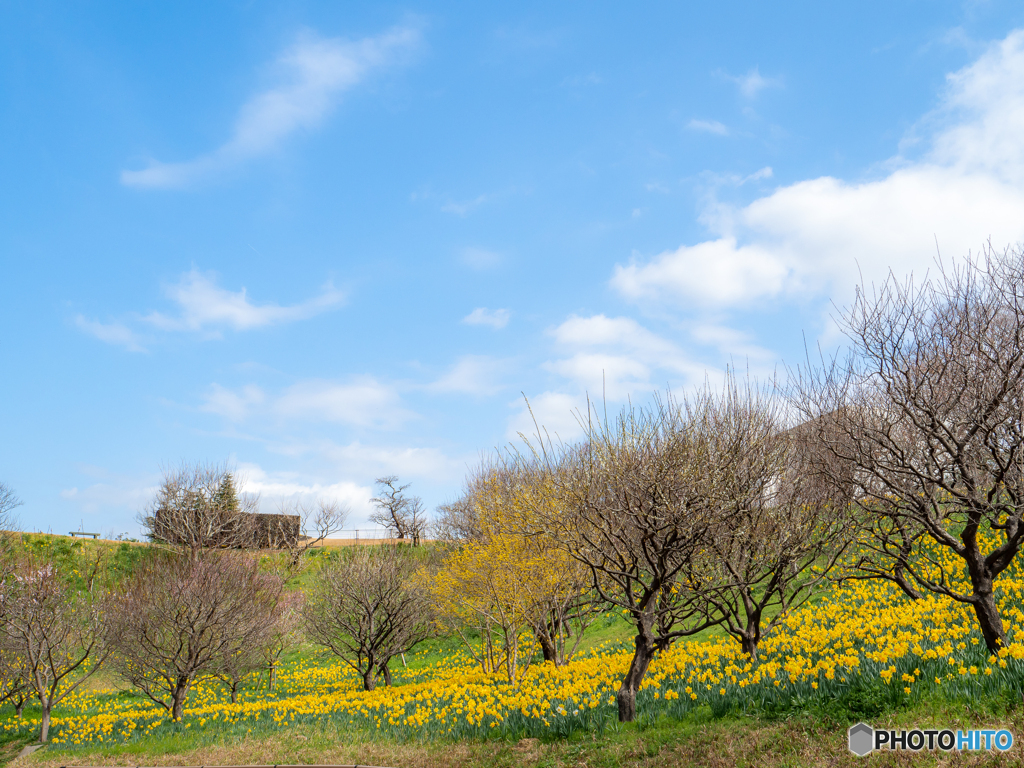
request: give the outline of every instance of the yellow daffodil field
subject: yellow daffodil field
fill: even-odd
[[[653,662],[637,699],[640,718],[682,717],[695,708],[708,708],[711,713],[778,711],[858,698],[883,711],[931,697],[959,700],[1012,695],[1019,700],[1024,673],[1024,633],[1020,632],[1024,583],[1016,568],[999,579],[1001,607],[1010,642],[995,658],[987,655],[970,606],[930,595],[914,602],[888,583],[852,581],[793,612],[762,641],[756,663],[741,653],[739,643],[726,635],[676,644]],[[564,736],[579,730],[599,731],[615,721],[615,692],[632,654],[627,641],[594,646],[563,667],[534,663],[514,688],[499,674],[486,674],[459,652],[418,667],[413,657],[407,669],[396,668],[394,686],[363,692],[355,675],[336,661],[306,657],[283,666],[273,692],[257,679],[232,704],[226,687],[212,679],[195,686],[182,720],[172,724],[164,710],[133,694],[112,689],[73,693],[53,719],[53,747],[66,749],[137,742],[179,734],[259,735],[314,721],[401,740],[489,737]],[[38,718],[7,715],[2,727],[9,733],[37,730]]]

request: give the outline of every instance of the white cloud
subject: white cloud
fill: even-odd
[[[155,311],[144,318],[158,328],[173,331],[199,331],[212,326],[224,326],[237,330],[246,330],[306,319],[339,306],[345,299],[344,293],[328,285],[320,295],[299,304],[288,306],[269,304],[256,305],[250,302],[245,287],[235,293],[217,286],[213,275],[193,270],[183,276],[179,282],[166,288],[164,293],[179,306],[180,315],[174,318]]]
[[[773,380],[778,373],[780,358],[776,352],[756,344],[748,333],[722,325],[706,323],[697,325],[690,329],[690,335],[694,342],[717,350],[721,359],[744,375],[749,373],[754,379],[766,382]],[[709,371],[708,376],[714,379],[717,372]]]
[[[459,358],[451,370],[428,387],[431,391],[460,393],[476,395],[488,395],[500,391],[504,386],[496,380],[505,366],[503,362],[487,356],[466,355]]]
[[[269,446],[270,450],[280,454],[292,456],[303,456],[311,453],[325,458],[351,476],[374,477],[390,474],[428,479],[433,482],[458,480],[464,472],[467,462],[463,460],[452,458],[435,448],[429,447],[372,445],[357,441],[342,445],[329,440],[307,443],[292,443]]]
[[[506,309],[501,309],[491,310],[481,307],[475,309],[468,315],[462,319],[462,322],[471,325],[488,325],[496,329],[502,329],[507,325],[510,319],[510,312]]]
[[[216,383],[211,385],[204,396],[200,410],[219,415],[231,421],[239,422],[254,419],[266,420],[270,418],[303,421],[338,423],[358,427],[395,428],[416,415],[402,407],[400,396],[393,386],[379,382],[370,376],[355,376],[346,381],[311,379],[295,383],[276,395],[269,395],[257,385],[246,385],[237,390],[228,389]]]
[[[780,78],[767,78],[761,75],[758,68],[756,66],[743,75],[735,76],[722,73],[725,78],[737,84],[741,94],[746,98],[751,99],[755,97],[761,90],[771,87],[779,87],[783,84]]]
[[[687,128],[697,131],[710,133],[718,135],[725,136],[730,133],[729,128],[719,121],[707,120],[691,119],[687,124]]]
[[[628,355],[621,355],[580,352],[569,358],[547,362],[542,365],[545,369],[572,380],[585,389],[592,397],[599,398],[605,397],[616,402],[639,388],[650,389],[651,370],[650,366]]]
[[[238,393],[225,388],[214,382],[206,395],[201,410],[219,415],[232,421],[242,421],[247,417],[253,407],[261,405],[266,400],[265,395],[261,389],[254,385],[246,385]]]
[[[404,27],[391,30],[381,35],[351,42],[335,38],[326,40],[311,33],[305,34],[277,60],[277,67],[283,84],[258,94],[243,105],[236,120],[233,134],[227,142],[211,153],[186,162],[168,163],[153,160],[144,170],[124,170],[121,174],[122,184],[144,188],[181,187],[209,174],[271,151],[290,135],[300,130],[314,128],[324,119],[342,93],[363,81],[371,71],[389,64],[419,43],[420,33],[416,28]]]
[[[138,352],[146,352],[138,335],[123,323],[116,323],[105,324],[98,321],[90,320],[79,314],[75,319],[75,324],[82,331],[106,343],[124,347],[127,351]]]
[[[259,465],[248,463],[238,464],[236,475],[239,489],[243,492],[259,496],[261,512],[276,513],[284,505],[299,503],[310,503],[320,499],[337,502],[348,507],[350,512],[344,528],[367,527],[367,520],[372,508],[370,501],[374,494],[372,488],[350,481],[326,482],[286,472],[266,472]]]
[[[215,337],[219,336],[220,329],[248,330],[307,319],[340,306],[345,300],[345,293],[328,284],[319,295],[294,305],[255,304],[250,301],[245,288],[234,292],[219,287],[212,272],[204,274],[194,269],[183,275],[177,283],[165,287],[164,294],[179,307],[177,314],[170,315],[155,311],[140,318],[136,314],[134,319],[144,321],[150,328],[170,332],[202,332]],[[75,325],[84,332],[110,344],[124,347],[130,351],[146,351],[142,344],[141,336],[127,324],[118,322],[106,324],[77,315]]]
[[[520,435],[524,435],[535,444],[539,425],[545,441],[549,438],[569,442],[580,436],[583,431],[577,416],[579,414],[585,419],[587,415],[587,398],[553,391],[547,391],[529,399],[529,407],[521,398],[509,404],[519,410],[510,420],[506,436],[511,441],[518,444]]]
[[[493,268],[498,266],[502,261],[501,255],[495,252],[483,249],[472,247],[466,247],[461,254],[461,260],[465,265],[477,270],[484,270]]]
[[[1024,45],[1024,31],[1017,31],[993,46],[975,63],[951,76],[943,105],[923,123],[934,128],[929,149],[918,162],[896,157],[890,164],[896,168],[881,179],[853,183],[826,176],[788,185],[739,209],[723,206],[707,210],[704,219],[717,237],[615,268],[611,283],[623,296],[635,301],[711,307],[746,306],[753,302],[783,298],[811,299],[829,293],[842,305],[862,275],[868,282],[883,279],[891,267],[897,274],[921,273],[934,266],[936,239],[945,257],[961,257],[990,238],[997,247],[1024,239]]]
[[[400,407],[399,396],[393,387],[383,384],[368,376],[354,378],[346,383],[323,380],[311,380],[300,382],[288,388],[272,405],[272,410],[280,416],[318,421],[328,421],[362,427],[395,428],[414,415]]]
[[[656,375],[687,383],[701,381],[708,367],[694,361],[675,344],[657,335],[630,318],[623,317],[609,318],[602,314],[589,317],[572,316],[550,332],[559,344],[573,353],[570,357],[544,363],[545,369],[569,379],[596,398],[606,397],[611,401],[618,401],[639,390],[649,391],[665,385],[668,381],[655,379]]]

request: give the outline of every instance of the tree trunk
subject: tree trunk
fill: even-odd
[[[1005,634],[1003,624],[992,591],[990,580],[986,591],[975,590],[973,605],[989,654],[996,654],[1004,646]]]
[[[40,742],[44,743],[47,742],[51,718],[51,710],[52,704],[47,704],[41,700],[42,708],[42,712],[40,732]]]
[[[269,666],[268,683],[268,690],[273,692],[275,683],[276,675],[276,661],[272,661]]]
[[[757,651],[758,641],[757,637],[747,633],[741,635],[741,643],[742,651],[750,657],[751,661],[756,661],[757,657]]]
[[[371,691],[375,689],[375,667],[371,664],[363,675],[363,680],[364,690]]]
[[[740,633],[741,650],[748,655],[752,661],[756,661],[757,655],[757,649],[761,635],[760,623],[762,607],[755,604],[752,596],[747,595],[744,599],[746,616],[746,626]],[[769,596],[765,596],[766,602]]]
[[[654,647],[653,642],[642,634],[638,634],[635,641],[635,652],[628,670],[622,682],[616,697],[618,706],[618,717],[620,722],[633,722],[636,715],[636,695],[645,674],[654,656]]]
[[[171,717],[173,721],[180,721],[183,713],[183,709],[187,696],[189,685],[189,677],[185,675],[180,675],[177,680],[175,688],[172,695],[172,704]]]
[[[389,666],[387,660],[379,666],[379,671],[382,675],[384,680],[384,684],[387,688],[392,686],[392,678]]]
[[[20,696],[17,700],[15,707],[16,714],[20,721],[22,717],[23,711],[26,699],[26,696]]]
[[[558,660],[556,647],[548,633],[543,631],[535,632],[536,638],[541,648],[544,661],[553,661],[557,666]]]
[[[236,704],[237,702],[237,696],[239,681],[232,681],[231,689],[231,693],[230,697],[231,703]]]

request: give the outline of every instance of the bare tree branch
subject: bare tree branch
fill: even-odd
[[[998,253],[988,246],[977,264],[968,259],[918,285],[892,277],[871,293],[864,289],[838,321],[850,340],[849,354],[798,370],[791,387],[792,400],[829,456],[816,469],[861,509],[860,524],[868,542],[858,562],[863,576],[891,579],[912,597],[923,589],[972,605],[989,651],[996,652],[1006,637],[995,599],[995,581],[1017,555],[1024,537],[1024,425],[1024,253],[1018,248]],[[951,572],[937,552],[953,554],[958,564]],[[970,587],[960,587],[965,570]]]
[[[431,634],[433,622],[425,589],[413,579],[418,565],[400,549],[388,546],[381,548],[357,548],[340,558],[326,563],[311,583],[302,615],[305,631],[309,639],[334,653],[359,674],[366,690],[374,690],[377,673],[383,673],[386,684],[390,683],[388,664],[391,658],[410,649]]]
[[[113,596],[107,608],[109,641],[115,652],[113,663],[119,674],[168,712],[172,720],[180,720],[190,687],[202,675],[221,675],[235,681],[263,665],[263,651],[274,642],[275,628],[282,612],[282,580],[261,572],[255,559],[236,553],[206,551],[195,555],[161,553],[143,564],[118,595]]]

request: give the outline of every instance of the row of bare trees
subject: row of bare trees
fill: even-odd
[[[460,498],[440,509],[439,532],[457,545],[496,539],[484,497],[504,492],[502,507],[519,511],[503,517],[499,533],[544,541],[588,570],[590,591],[603,606],[620,609],[636,628],[635,654],[618,693],[619,719],[634,719],[636,693],[653,657],[677,639],[719,624],[754,658],[760,638],[827,579],[891,579],[913,600],[930,591],[972,606],[989,652],[996,653],[1006,639],[998,605],[996,577],[1012,563],[1024,539],[1024,253],[1018,248],[999,253],[987,248],[978,260],[966,260],[917,285],[891,277],[876,291],[859,290],[854,305],[836,319],[850,342],[843,354],[790,370],[787,382],[763,387],[729,374],[721,391],[706,386],[689,397],[664,396],[645,408],[631,405],[611,418],[592,409],[578,415],[585,437],[575,444],[555,443],[542,430],[525,445],[479,469]],[[544,495],[523,492],[543,486]]]
[[[533,604],[538,594],[555,596],[568,611],[544,613],[543,621],[530,620],[530,607],[515,608],[512,588],[492,592],[489,604],[498,616],[524,615],[542,648],[561,638],[564,618],[612,609],[627,616],[636,630],[634,657],[618,694],[620,720],[634,719],[636,693],[653,658],[675,640],[720,624],[755,658],[760,637],[780,620],[785,611],[807,599],[847,548],[851,533],[841,502],[807,468],[813,444],[788,426],[786,411],[772,390],[730,377],[721,392],[706,387],[689,398],[663,397],[646,407],[630,406],[611,418],[593,413],[580,415],[586,437],[575,444],[559,444],[540,437],[482,468],[470,481],[462,498],[443,509],[444,530],[454,533],[456,550],[446,560],[438,583],[455,582],[467,596],[472,583],[460,574],[468,568],[465,552],[479,551],[489,563],[499,562],[505,551],[531,571],[517,575],[517,584],[533,587]],[[570,579],[580,568],[585,579]]]
[[[24,557],[0,592],[0,704],[12,700],[20,711],[27,697],[37,701],[41,709],[40,741],[48,740],[51,710],[104,665],[166,711],[171,720],[180,720],[191,689],[200,678],[220,678],[229,688],[233,702],[241,685],[255,673],[267,673],[270,688],[281,653],[302,637],[328,650],[358,672],[367,691],[374,688],[378,674],[391,684],[389,662],[433,632],[432,617],[420,579],[414,578],[415,563],[392,547],[358,549],[352,557],[330,561],[313,575],[307,600],[298,592],[285,592],[283,577],[263,571],[255,558],[235,552],[213,551],[178,553],[155,550],[125,582],[106,588],[94,572],[84,588],[49,561]]]
[[[807,433],[824,448],[814,472],[844,493],[856,510],[865,543],[858,555],[858,577],[889,579],[914,598],[927,591],[972,606],[988,650],[994,654],[1006,640],[997,600],[997,578],[1018,555],[1024,536],[1024,250],[1017,248],[998,253],[988,246],[975,261],[966,260],[919,284],[890,278],[879,290],[861,292],[839,321],[850,342],[848,352],[797,372],[790,390],[790,400],[804,420]]]
[[[592,408],[578,415],[585,437],[572,445],[550,440],[544,432],[477,471],[458,500],[442,507],[437,529],[451,545],[431,584],[418,577],[415,561],[392,550],[358,551],[318,571],[304,606],[292,609],[309,637],[353,665],[368,689],[389,676],[387,662],[429,633],[436,610],[449,622],[476,623],[481,638],[498,625],[505,637],[505,662],[514,666],[520,627],[528,627],[556,664],[575,619],[577,636],[595,609],[617,608],[635,627],[634,655],[617,695],[620,720],[635,718],[636,694],[654,656],[679,638],[722,625],[754,659],[761,637],[828,579],[890,579],[912,600],[929,591],[972,606],[988,651],[996,653],[1005,642],[996,579],[1014,561],[1024,537],[1024,253],[1019,249],[996,253],[989,248],[976,261],[965,261],[919,284],[889,278],[877,291],[860,290],[853,305],[836,319],[850,341],[845,353],[791,370],[785,383],[762,386],[730,374],[721,390],[707,386],[686,397],[664,396],[647,406],[630,406],[611,416]],[[170,606],[150,611],[134,600],[159,604],[158,578],[142,568],[131,587],[112,600],[110,614],[126,613],[122,630],[106,623],[100,643],[69,632],[62,676],[78,672],[111,654],[124,676],[162,697],[173,718],[196,675],[208,673],[236,680],[257,647],[281,642],[282,587],[240,555],[221,551],[239,531],[237,494],[229,493],[230,478],[222,472],[165,482],[150,518],[186,520],[182,534],[156,536],[179,554],[151,561],[192,605],[203,595],[217,595],[219,624],[187,648],[207,665],[161,661],[159,674],[130,659],[132,653],[152,653],[150,637],[174,637],[174,631],[148,629]],[[423,534],[422,504],[391,476],[378,479],[377,522],[415,543]],[[43,599],[25,598],[52,576],[39,568],[4,580],[4,627],[17,627],[19,614]],[[4,668],[32,669],[31,632],[4,629]],[[21,676],[45,707],[62,689],[46,669]],[[51,610],[91,628],[94,596]],[[248,592],[234,604],[214,586],[220,579]]]
[[[272,688],[279,658],[289,646],[303,637],[334,654],[358,672],[366,689],[372,689],[379,674],[390,685],[389,662],[432,632],[433,624],[416,563],[393,546],[357,548],[348,554],[318,557],[309,578],[308,597],[284,586],[311,545],[326,536],[343,519],[337,507],[323,502],[300,510],[317,526],[318,536],[291,543],[281,569],[262,567],[257,557],[243,548],[253,535],[245,514],[251,502],[238,498],[231,475],[221,468],[195,465],[168,472],[145,520],[153,541],[127,577],[114,578],[99,555],[93,561],[68,563],[32,548],[16,546],[11,535],[0,540],[0,705],[10,700],[20,712],[27,698],[36,699],[42,712],[40,739],[48,740],[52,709],[103,666],[166,710],[171,720],[180,720],[191,689],[200,678],[222,679],[235,701],[240,687],[255,673],[265,674]],[[18,504],[12,492],[4,495],[5,513]]]

